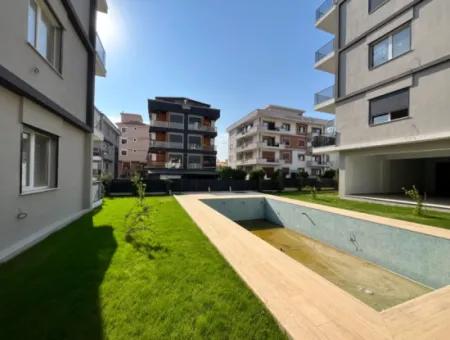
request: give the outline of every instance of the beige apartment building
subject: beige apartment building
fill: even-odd
[[[15,0],[0,2],[0,119],[0,174],[0,262],[7,260],[88,211],[92,202],[91,170],[92,158],[92,137],[94,110],[94,87],[95,75],[102,75],[104,51],[100,51],[95,29],[97,10],[107,12],[106,1]]]
[[[119,177],[128,178],[136,173],[140,173],[143,171],[147,164],[148,153],[150,140],[149,135],[149,125],[144,123],[141,114],[121,113],[121,121],[116,124],[120,131],[121,135],[119,145],[119,162],[118,171]]]
[[[378,194],[399,195],[403,188],[414,185],[429,197],[450,198],[450,20],[450,0],[351,0],[331,1],[327,0],[319,7],[316,14],[316,27],[334,35],[334,39],[316,52],[316,68],[335,75],[336,85],[316,94],[315,100],[316,110],[335,114],[337,134],[326,139],[315,141],[315,153],[338,153],[339,157],[340,195],[361,195],[374,197]]]
[[[328,126],[333,126],[333,122],[304,116],[304,110],[295,109],[274,105],[270,105],[262,109],[257,109],[233,124],[227,130],[229,137],[229,155],[228,162],[229,166],[249,172],[256,169],[263,169],[268,176],[280,168],[287,175],[305,170],[310,176],[319,176],[329,169],[334,168],[334,158],[327,155],[317,154],[313,155],[311,141],[313,136],[326,134]]]

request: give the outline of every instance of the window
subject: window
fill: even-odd
[[[398,91],[370,100],[369,104],[370,108],[369,117],[369,123],[372,125],[376,125],[389,122],[409,116],[409,89],[403,89]]]
[[[320,128],[312,128],[312,134],[315,135],[321,135],[322,133],[322,129]]]
[[[28,41],[54,68],[61,73],[62,34],[62,28],[50,9],[43,0],[29,0],[28,15]]]
[[[121,133],[122,131],[123,133],[127,131],[127,128],[126,127],[122,127],[121,129]]]
[[[21,192],[27,192],[38,191],[44,189],[55,188],[57,185],[57,170],[58,148],[58,137],[26,127],[24,127],[21,140],[22,145],[21,160]]]
[[[183,114],[179,114],[171,113],[170,116],[170,122],[174,123],[183,124],[184,122],[184,116]]]
[[[122,151],[121,149],[121,155],[123,156],[127,156],[127,150],[123,149]]]
[[[127,139],[126,138],[122,138],[121,140],[121,144],[127,144]]]
[[[189,135],[188,138],[189,148],[192,149],[201,149],[202,145],[202,138],[201,136],[193,135]]]
[[[371,13],[378,9],[379,8],[385,3],[390,0],[369,0],[369,13]]]
[[[288,123],[282,123],[281,126],[281,130],[288,131],[290,131],[290,124]]]
[[[171,143],[182,144],[183,142],[183,135],[181,134],[170,134],[168,135],[169,139],[170,144]]]
[[[193,116],[189,116],[189,125],[196,125],[200,126],[202,124],[202,120],[201,117]]]
[[[183,159],[183,155],[181,154],[168,154],[168,160],[167,165],[166,163],[167,168],[180,168],[182,167]]]
[[[411,29],[410,25],[409,25],[398,30],[386,37],[370,46],[370,50],[371,60],[370,65],[372,68],[381,65],[410,51],[411,47]]]
[[[303,134],[307,132],[306,128],[308,128],[304,125],[297,124],[297,134]]]
[[[298,157],[298,161],[305,161],[305,155],[303,154],[298,154],[297,157]]]
[[[133,138],[133,141],[134,143],[138,141],[137,140],[136,138]]]

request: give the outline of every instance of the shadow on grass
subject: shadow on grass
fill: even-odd
[[[101,310],[99,296],[99,289],[117,246],[112,227],[107,225],[94,227],[93,216],[101,210],[97,209],[56,233],[19,256],[0,267],[0,333],[2,339],[103,339]]]

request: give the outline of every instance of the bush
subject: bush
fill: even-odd
[[[271,181],[275,183],[276,190],[281,191],[285,190],[284,189],[284,178],[285,176],[282,170],[278,169],[279,170],[274,171],[271,176]]]
[[[309,176],[308,171],[307,173],[304,169],[300,169],[298,174],[300,178],[308,178]]]
[[[402,189],[407,197],[408,197],[416,202],[416,205],[414,209],[414,214],[418,216],[423,216],[425,212],[424,213],[423,204],[423,199],[416,187],[413,185],[411,189],[407,189],[403,187]]]
[[[106,175],[102,175],[101,180],[104,191],[106,195],[108,195],[110,194],[110,190],[112,179],[113,181],[113,176],[110,174],[104,174]]]
[[[324,178],[328,178],[331,179],[335,178],[336,174],[336,170],[332,169],[329,169],[324,172],[324,174],[320,177]]]
[[[219,177],[222,179],[228,179],[241,180],[245,180],[247,175],[248,174],[244,171],[239,169],[234,169],[230,167],[223,167],[223,168],[219,170]]]
[[[252,171],[251,171],[249,175],[249,179],[252,180],[263,180],[265,176],[265,173],[263,169],[256,169]]]

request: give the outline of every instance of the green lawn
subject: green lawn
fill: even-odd
[[[18,257],[0,267],[0,339],[201,339],[285,339],[284,335],[270,314],[234,272],[173,198],[169,197],[147,198],[151,206],[152,226],[152,244],[138,249],[125,241],[124,216],[136,202],[134,198],[105,199],[103,208],[84,217],[60,231]]]
[[[426,210],[425,216],[417,216],[413,214],[413,206],[409,207],[404,207],[388,205],[358,201],[342,199],[339,198],[336,192],[328,192],[326,191],[317,193],[317,198],[313,199],[311,194],[305,190],[301,192],[286,192],[279,194],[281,196],[304,201],[340,208],[366,213],[418,223],[448,229],[450,229],[450,214],[448,213]]]

